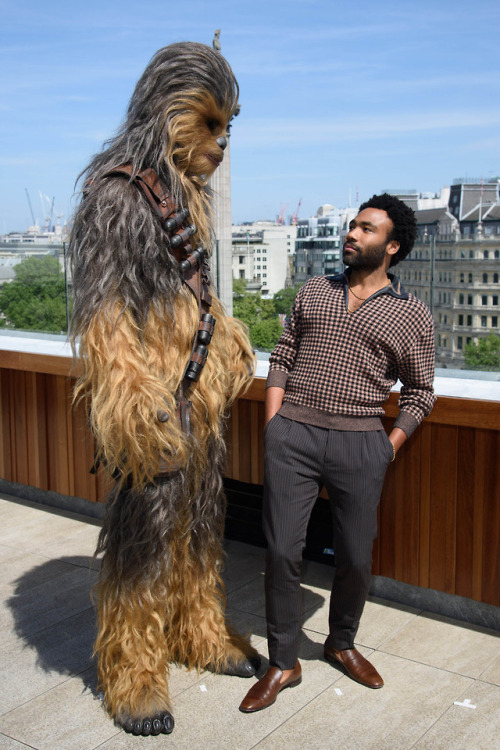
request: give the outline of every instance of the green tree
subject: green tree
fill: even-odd
[[[233,282],[233,315],[248,325],[250,332],[250,339],[253,347],[265,351],[269,351],[273,349],[281,334],[282,327],[272,299],[262,299],[261,293],[254,293],[246,292],[246,281],[238,279]]]
[[[0,293],[0,311],[6,316],[1,325],[10,328],[51,332],[57,332],[66,331],[66,310],[65,279],[57,259],[51,256],[40,258],[30,258],[23,261],[14,268],[15,278],[11,283],[5,284]]]
[[[467,344],[464,353],[466,368],[471,370],[494,371],[500,371],[500,335],[490,332],[488,336],[480,339],[477,344],[473,342]]]
[[[279,314],[289,315],[297,293],[303,284],[300,284],[293,287],[285,288],[280,290],[273,296],[273,300],[276,312]]]

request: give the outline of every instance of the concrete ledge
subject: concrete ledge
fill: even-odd
[[[372,576],[370,595],[393,602],[410,606],[429,612],[479,626],[500,631],[500,608],[464,597],[424,588],[408,584],[382,576]]]

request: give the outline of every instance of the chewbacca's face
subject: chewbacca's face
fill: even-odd
[[[177,169],[194,182],[205,184],[222,161],[227,142],[226,135],[228,123],[233,113],[219,107],[212,96],[206,93],[197,93],[195,97],[189,100],[189,107],[178,113],[172,120],[168,130],[169,139],[173,139],[175,144],[172,150],[172,156]]]

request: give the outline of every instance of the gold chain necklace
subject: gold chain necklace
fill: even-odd
[[[362,298],[357,295],[353,290],[348,281],[348,287],[349,291],[353,294],[354,297],[361,301],[366,301],[367,298]]]
[[[354,297],[362,302],[366,301],[369,298],[362,298],[357,295],[353,290],[350,285],[348,281],[347,283],[348,288],[351,293],[352,293]],[[360,308],[356,308],[356,310],[351,310],[349,307],[349,303],[347,306],[347,311],[352,314],[354,312]],[[392,284],[390,278],[387,283],[382,287],[380,288],[382,289]],[[376,290],[379,291],[381,290]]]

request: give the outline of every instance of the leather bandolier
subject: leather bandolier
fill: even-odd
[[[209,289],[210,273],[205,249],[200,246],[193,249],[190,243],[190,237],[196,233],[196,226],[189,222],[189,214],[187,209],[179,209],[172,199],[170,191],[162,182],[155,171],[149,168],[134,175],[132,165],[125,163],[105,173],[104,178],[119,176],[125,177],[135,184],[147,201],[153,213],[159,221],[165,233],[165,248],[177,261],[180,274],[182,279],[196,299],[200,317],[198,330],[194,338],[190,359],[186,366],[176,395],[177,407],[177,417],[185,435],[190,435],[190,423],[191,403],[188,398],[189,390],[198,379],[208,355],[208,346],[211,340],[216,322],[210,311],[212,299]],[[158,478],[167,477],[175,471],[169,463],[161,457]],[[168,414],[159,408],[156,418],[161,422],[167,422]]]

